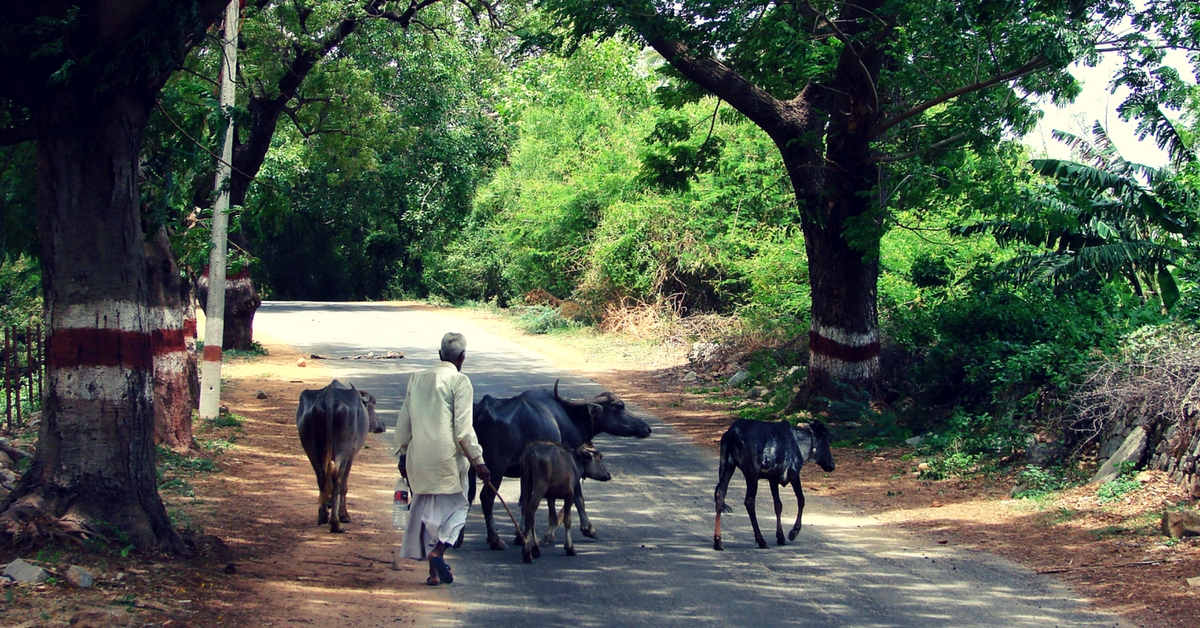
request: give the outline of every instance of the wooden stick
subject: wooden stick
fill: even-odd
[[[1103,568],[1112,568],[1159,565],[1165,562],[1176,562],[1174,561],[1150,560],[1144,560],[1128,563],[1101,563],[1075,566],[1038,569],[1034,573],[1043,574],[1049,574],[1062,573],[1084,569]]]
[[[35,367],[33,357],[33,346],[34,330],[32,324],[28,324],[26,331],[26,368],[28,372],[28,399],[31,406],[31,411],[34,406],[34,389]]]
[[[490,479],[485,481],[486,486],[491,489],[502,505],[505,509],[514,525],[517,530],[517,535],[523,545],[525,542],[525,538],[522,530],[515,517],[503,498],[499,493],[495,486],[491,484]],[[473,466],[483,466],[477,464],[467,451],[461,440],[458,443],[460,448],[466,456]]]

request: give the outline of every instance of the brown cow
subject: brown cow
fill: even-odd
[[[603,464],[601,453],[588,443],[572,451],[559,443],[547,442],[535,442],[528,445],[520,459],[521,479],[522,528],[524,533],[523,561],[528,563],[541,554],[535,531],[535,516],[542,498],[546,499],[550,515],[550,526],[546,535],[551,539],[558,525],[554,500],[561,499],[564,504],[561,520],[565,528],[565,547],[567,556],[576,555],[570,533],[570,510],[576,494],[580,492],[580,480],[585,477],[606,482],[612,478]]]

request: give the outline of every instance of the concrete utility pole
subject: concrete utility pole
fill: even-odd
[[[220,400],[220,385],[224,319],[227,252],[228,211],[230,198],[229,184],[231,169],[234,124],[231,114],[227,123],[220,160],[217,165],[215,185],[218,195],[214,204],[211,233],[212,239],[209,266],[209,284],[207,304],[199,414],[201,419],[211,419],[219,416]],[[219,101],[222,112],[226,115],[235,103],[235,84],[237,65],[237,47],[240,0],[232,0],[227,7],[224,26],[223,55]]]

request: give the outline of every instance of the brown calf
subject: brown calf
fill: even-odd
[[[576,494],[580,491],[580,480],[585,477],[607,482],[611,477],[603,464],[600,452],[588,444],[572,450],[558,443],[536,442],[527,446],[520,459],[521,480],[522,527],[524,534],[523,561],[528,563],[541,554],[535,531],[535,518],[538,507],[542,499],[547,499],[550,516],[550,528],[546,535],[551,538],[557,528],[555,500],[563,500],[564,505],[561,520],[565,528],[565,540],[564,545],[567,555],[572,556],[576,554],[570,534],[570,510]]]

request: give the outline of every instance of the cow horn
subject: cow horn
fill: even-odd
[[[562,404],[576,407],[586,405],[586,402],[582,402],[564,398],[559,395],[558,390],[558,385],[560,380],[556,380],[554,387],[554,396],[555,400]]]
[[[572,400],[562,398],[559,394],[558,390],[559,382],[561,381],[556,379],[553,390],[555,400],[561,403],[566,404],[576,404],[579,403]]]

